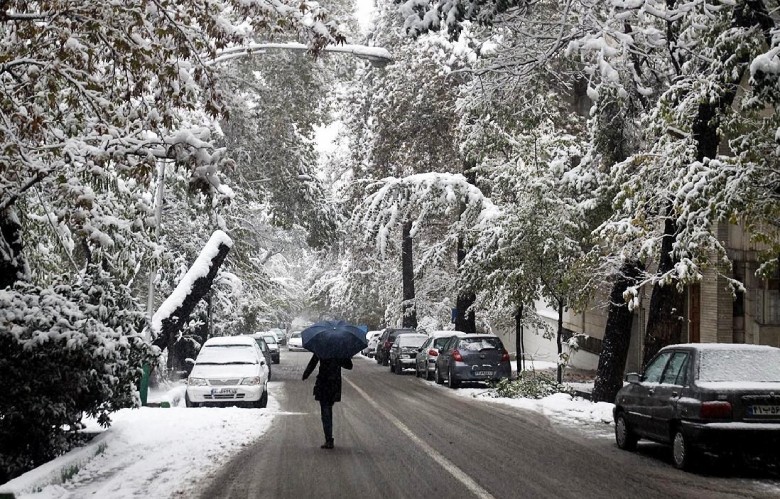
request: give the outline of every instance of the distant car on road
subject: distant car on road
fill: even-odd
[[[366,348],[362,350],[362,354],[371,358],[375,356],[376,352],[376,348],[378,340],[382,333],[382,330],[377,330],[373,331],[369,331],[366,336],[368,344]]]
[[[280,347],[275,334],[268,332],[264,333],[260,333],[262,337],[266,342],[271,353],[272,362],[275,364],[280,364]]]
[[[634,451],[640,437],[672,446],[673,466],[682,469],[694,468],[702,452],[735,453],[750,457],[776,455],[780,446],[780,349],[767,346],[736,344],[682,344],[665,347],[649,362],[643,374],[631,373],[626,376],[628,383],[617,394],[614,408],[615,436],[618,448]]]
[[[446,331],[434,331],[430,333],[427,341],[420,347],[415,360],[415,369],[417,377],[422,377],[428,380],[434,380],[435,363],[439,353],[439,349],[453,336],[462,336],[467,334],[459,331],[450,330]]]
[[[305,350],[302,345],[301,331],[296,331],[291,334],[288,343],[288,349],[291,351],[301,351]]]
[[[280,346],[286,346],[287,342],[287,336],[284,330],[283,330],[279,328],[273,328],[268,331],[276,336],[277,342]]]
[[[397,337],[390,350],[390,356],[389,361],[390,367],[390,371],[400,375],[403,374],[403,368],[414,368],[415,359],[419,348],[429,337],[424,334],[405,334]]]
[[[268,398],[267,386],[268,382],[268,368],[263,354],[255,340],[247,336],[212,337],[204,343],[197,357],[193,368],[187,380],[185,402],[188,407],[196,407],[202,404],[217,405],[234,405],[239,403],[261,408],[266,407]]]
[[[511,368],[508,353],[500,339],[496,335],[480,334],[471,334],[460,336],[452,336],[439,351],[435,364],[434,378],[438,384],[442,384],[446,381],[451,388],[458,388],[462,382],[485,382],[511,378]]]
[[[399,335],[410,334],[416,333],[415,329],[409,328],[385,328],[377,343],[376,355],[375,355],[377,363],[387,366],[389,363],[389,354],[391,346]]]

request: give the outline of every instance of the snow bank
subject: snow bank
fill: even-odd
[[[218,230],[214,232],[196,260],[176,287],[172,294],[163,302],[153,316],[152,321],[152,331],[156,334],[160,333],[162,326],[162,321],[170,317],[183,303],[186,298],[190,293],[196,280],[202,277],[206,277],[211,267],[211,263],[214,257],[218,254],[220,245],[225,245],[232,248],[234,242],[224,231]]]
[[[125,409],[112,414],[113,424],[85,446],[70,452],[1,486],[0,490],[14,492],[18,498],[37,499],[60,499],[76,497],[108,497],[115,499],[138,497],[158,498],[176,496],[187,497],[194,494],[197,483],[192,470],[198,470],[197,477],[203,477],[223,464],[233,455],[265,433],[279,409],[277,401],[270,395],[267,409],[225,408],[187,408],[183,406],[183,386],[181,386],[155,398],[175,403],[172,408],[155,408]],[[93,420],[84,420],[89,429],[100,429]]]

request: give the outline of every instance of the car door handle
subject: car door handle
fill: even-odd
[[[677,397],[679,396],[678,392],[674,391],[672,393],[672,397]]]
[[[652,395],[655,393],[654,389],[649,389],[648,392],[651,396]]]

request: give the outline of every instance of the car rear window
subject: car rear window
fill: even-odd
[[[406,347],[420,347],[429,337],[422,335],[402,335],[398,340],[399,346]]]
[[[440,338],[436,338],[434,341],[433,348],[440,349],[442,349],[446,343],[450,340],[450,337],[442,337]]]
[[[274,335],[266,335],[262,337],[264,338],[267,343],[277,343],[277,341]]]
[[[461,338],[458,344],[458,349],[469,351],[480,351],[486,349],[501,349],[503,346],[499,338],[485,337],[487,338]]]
[[[387,340],[391,342],[394,342],[399,335],[414,333],[414,330],[410,329],[406,330],[399,330],[390,332],[388,336]]]
[[[714,349],[712,350],[702,350],[700,358],[698,380],[708,382],[739,381],[758,382],[780,382],[780,350],[736,349]]]

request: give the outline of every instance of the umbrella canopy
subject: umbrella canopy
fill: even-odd
[[[322,359],[348,359],[367,346],[366,332],[355,326],[343,321],[319,321],[301,332],[302,346]]]

